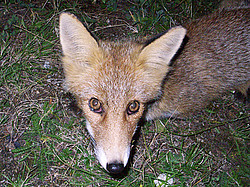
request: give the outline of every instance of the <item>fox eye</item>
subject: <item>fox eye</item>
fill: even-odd
[[[89,100],[89,104],[90,110],[96,113],[102,113],[103,111],[101,102],[97,99],[96,98],[92,98]]]
[[[133,101],[128,105],[127,112],[128,115],[131,115],[139,111],[140,105],[140,103],[136,100]]]

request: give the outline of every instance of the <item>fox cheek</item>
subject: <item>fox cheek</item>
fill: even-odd
[[[92,128],[88,120],[86,120],[86,127],[90,135],[94,138],[94,133]]]

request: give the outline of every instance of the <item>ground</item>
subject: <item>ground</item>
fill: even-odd
[[[85,128],[84,116],[81,111],[77,108],[74,97],[63,89],[63,71],[60,59],[61,51],[58,36],[58,15],[63,11],[74,13],[98,38],[115,40],[122,37],[140,37],[144,38],[161,32],[175,25],[189,22],[191,20],[210,13],[218,7],[218,1],[160,1],[103,1],[20,1],[16,0],[0,2],[0,29],[1,39],[0,62],[1,66],[0,75],[0,171],[0,186],[107,186],[153,186],[160,175],[173,180],[172,185],[183,186],[247,186],[249,182],[249,105],[246,100],[238,100],[237,93],[231,92],[214,102],[207,108],[186,119],[172,119],[158,120],[141,124],[140,128],[133,142],[133,149],[129,164],[122,176],[110,176],[99,164],[95,157],[90,138]],[[165,180],[165,185],[171,183]]]

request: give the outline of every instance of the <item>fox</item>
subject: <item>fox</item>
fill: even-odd
[[[193,115],[207,106],[214,100],[231,90],[238,90],[246,96],[250,85],[250,73],[249,53],[250,45],[249,30],[250,26],[249,17],[249,8],[241,9],[217,11],[183,26],[176,26],[163,33],[145,41],[133,39],[121,39],[116,41],[96,39],[88,29],[72,13],[62,12],[59,19],[60,41],[62,48],[62,61],[64,72],[66,89],[74,95],[79,107],[83,112],[86,119],[86,128],[92,137],[96,156],[103,168],[112,174],[120,174],[126,166],[130,156],[131,142],[141,119],[148,121],[163,118]]]

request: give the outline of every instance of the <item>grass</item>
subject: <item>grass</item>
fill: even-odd
[[[113,0],[96,3],[89,1],[47,1],[43,2],[35,1],[23,1],[14,0],[0,2],[0,19],[3,23],[0,27],[0,62],[1,66],[0,73],[0,126],[0,146],[1,150],[0,159],[0,186],[44,186],[48,185],[61,186],[154,186],[156,182],[173,186],[246,186],[249,181],[249,156],[248,152],[249,136],[249,113],[247,106],[230,95],[214,103],[208,108],[195,116],[185,120],[175,119],[157,120],[153,124],[147,123],[142,126],[138,141],[134,142],[133,154],[126,172],[123,176],[117,177],[111,176],[100,166],[95,157],[89,136],[85,129],[84,119],[80,111],[74,107],[74,99],[68,94],[63,91],[63,72],[60,61],[60,47],[58,37],[58,14],[63,11],[69,11],[75,14],[97,35],[102,38],[118,37],[127,35],[136,37],[159,33],[178,23],[183,23],[210,12],[217,7],[218,1],[153,1],[155,0],[119,2]]]

